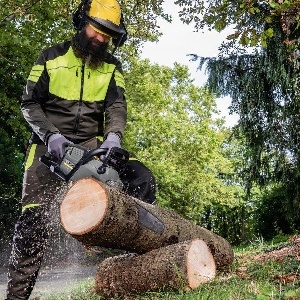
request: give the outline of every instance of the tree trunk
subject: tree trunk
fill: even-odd
[[[102,247],[126,250],[142,254],[158,248],[177,243],[198,238],[203,240],[208,246],[216,262],[217,269],[222,269],[227,267],[232,264],[234,256],[231,246],[225,239],[183,218],[174,212],[158,206],[148,204],[127,195],[115,189],[109,187],[92,178],[87,178],[79,180],[71,185],[64,197],[61,204],[61,223],[65,230],[71,235],[87,246],[98,246]]]
[[[208,247],[205,242],[199,239],[191,240],[153,250],[142,255],[132,254],[127,254],[108,258],[99,265],[96,275],[95,288],[96,292],[102,297],[106,299],[118,297],[123,297],[130,294],[141,294],[150,291],[160,291],[164,289],[195,289],[201,284],[207,282],[215,277],[216,271],[215,263],[212,255]]]

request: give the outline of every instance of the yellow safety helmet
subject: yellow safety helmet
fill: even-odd
[[[127,36],[127,32],[125,26],[123,22],[121,11],[119,3],[115,0],[82,0],[81,3],[73,14],[73,25],[76,30],[81,30],[86,22],[90,24],[93,29],[98,32],[109,36],[113,38],[113,42],[117,47],[123,45],[126,40]]]
[[[111,36],[115,35],[115,32],[118,33],[121,20],[121,12],[119,4],[114,0],[93,0],[91,3],[90,9],[88,13],[88,17],[89,17],[94,21],[87,19],[93,29],[98,32]],[[108,34],[112,30],[112,34]],[[107,32],[107,28],[109,29]]]

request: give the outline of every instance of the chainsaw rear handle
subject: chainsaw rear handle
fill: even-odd
[[[54,158],[55,157],[48,152],[45,152],[47,153],[43,155],[39,158],[39,161],[43,163],[43,164],[49,168],[55,164],[53,161]]]

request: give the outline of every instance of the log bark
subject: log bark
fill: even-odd
[[[101,183],[95,179],[89,178],[85,178],[73,183],[66,193],[61,203],[60,212],[61,221],[62,225],[67,232],[86,246],[97,246],[109,248],[125,250],[142,254],[158,248],[177,243],[198,238],[204,241],[208,246],[216,262],[217,269],[224,269],[231,265],[234,257],[231,245],[223,238],[202,227],[199,226],[183,218],[173,211],[157,206],[148,204],[127,195],[115,189]]]
[[[97,294],[106,299],[121,297],[128,295],[133,295],[142,294],[149,291],[161,291],[165,289],[182,289],[184,290],[195,289],[204,283],[209,281],[215,277],[216,271],[216,266],[212,255],[208,247],[205,242],[199,239],[191,240],[153,250],[142,255],[132,254],[110,257],[103,261],[99,266],[96,274],[95,287]]]

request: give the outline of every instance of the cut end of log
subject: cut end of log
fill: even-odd
[[[187,276],[189,287],[192,289],[198,288],[200,284],[207,282],[211,280],[215,277],[216,273],[216,265],[213,257],[206,243],[203,240],[197,239],[192,241],[191,245],[187,254]]]
[[[60,206],[60,216],[62,225],[67,232],[72,235],[81,235],[89,232],[95,228],[103,220],[108,204],[107,196],[105,190],[98,181],[92,178],[85,178],[75,182],[66,194]]]

